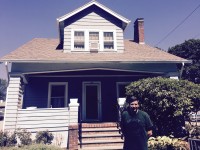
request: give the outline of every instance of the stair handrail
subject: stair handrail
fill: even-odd
[[[119,132],[121,135],[121,139],[123,139],[123,134],[121,130],[121,125],[120,127],[121,123],[121,115],[122,113],[125,109],[126,98],[122,97],[124,98],[118,98],[117,102],[118,100],[117,110],[118,108],[118,115],[117,126],[119,130]]]

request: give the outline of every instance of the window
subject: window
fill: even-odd
[[[93,29],[83,29],[78,30],[72,30],[71,43],[72,41],[71,47],[72,51],[79,51],[94,52],[103,51],[116,50],[117,46],[116,46],[117,44],[115,40],[116,38],[115,39],[116,34],[115,31],[108,31]]]
[[[98,50],[99,48],[99,32],[89,32],[89,44],[90,50]]]
[[[126,88],[125,88],[128,84],[129,86],[129,82],[117,82],[117,98],[122,98],[126,97]]]
[[[82,31],[75,31],[74,34],[74,49],[84,49],[85,47],[85,41],[84,32]]]
[[[113,32],[104,32],[104,49],[114,49],[114,39]]]
[[[48,104],[49,102],[48,106],[52,108],[60,108],[65,107],[67,102],[66,103],[67,97],[67,83],[50,83],[49,86],[49,100]]]

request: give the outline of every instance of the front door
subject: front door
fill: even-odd
[[[82,113],[83,121],[90,121],[88,122],[95,121],[101,121],[101,104],[100,87],[100,82],[84,82],[83,85],[83,109]]]

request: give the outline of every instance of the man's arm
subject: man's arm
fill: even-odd
[[[151,120],[148,114],[146,114],[146,128],[148,137],[152,136],[153,132],[152,131],[153,125]]]

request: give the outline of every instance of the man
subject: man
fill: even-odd
[[[136,97],[132,97],[128,99],[127,100],[127,101],[129,105],[127,109],[127,110],[122,113],[121,124],[121,129],[123,134],[125,138],[124,145],[124,150],[148,150],[148,143],[147,145],[148,137],[150,137],[152,134],[152,129],[153,125],[148,114],[145,112],[138,109],[139,107],[139,101]]]

